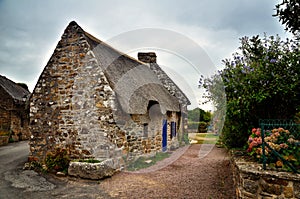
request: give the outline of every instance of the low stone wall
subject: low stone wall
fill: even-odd
[[[0,146],[8,144],[9,140],[9,137],[7,136],[0,136]]]
[[[271,199],[296,198],[300,198],[300,174],[296,174],[287,172],[282,172],[267,170],[262,170],[262,165],[255,162],[249,162],[240,157],[232,156],[232,161],[234,181],[236,189],[236,194],[237,198],[248,199],[252,198]]]

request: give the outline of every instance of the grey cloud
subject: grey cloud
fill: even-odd
[[[215,0],[193,0],[187,1],[181,0],[177,1],[165,0],[142,1],[136,0],[129,1],[115,0],[110,1],[100,0],[91,0],[87,1],[77,0],[46,0],[42,1],[30,0],[23,1],[15,0],[0,0],[0,73],[29,84],[32,89],[40,73],[50,57],[66,26],[72,20],[76,20],[84,29],[100,39],[105,41],[121,33],[140,28],[165,28],[194,36],[194,40],[204,46],[212,56],[214,64],[220,61],[214,59],[222,59],[231,54],[238,44],[238,36],[259,34],[266,32],[270,34],[283,33],[283,28],[272,15],[276,2],[268,0],[229,0],[225,1]],[[152,38],[150,34],[147,39],[154,45],[156,41],[162,45],[166,45],[170,42],[179,49],[185,42],[161,40],[157,36]],[[191,57],[198,57],[192,45],[184,51]],[[138,42],[134,38],[126,40],[128,46]],[[201,44],[203,40],[205,44]],[[113,46],[118,49],[118,46]]]
[[[182,23],[204,27],[216,30],[223,29],[232,29],[243,34],[253,34],[262,33],[266,31],[275,32],[275,31],[282,32],[282,28],[276,18],[272,17],[276,2],[267,0],[232,0],[228,1],[212,0],[195,0],[187,2],[183,1],[179,1],[172,5],[168,5],[168,2],[164,4],[165,7],[170,9],[165,9],[169,16],[174,18]]]

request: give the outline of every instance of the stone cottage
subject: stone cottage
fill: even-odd
[[[167,150],[177,146],[184,132],[186,109],[189,102],[184,94],[153,60],[156,56],[152,53],[139,54],[141,62],[120,52],[86,32],[75,22],[71,22],[65,30],[54,52],[40,76],[30,99],[30,127],[32,135],[30,141],[30,153],[29,161],[35,161],[44,164],[47,153],[58,148],[66,149],[72,159],[80,159],[93,158],[101,160],[112,159],[114,169],[119,167],[124,157],[132,157]]]
[[[12,141],[16,141],[28,139],[30,135],[29,128],[29,109],[25,109],[26,100],[30,93],[27,89],[14,82],[10,80],[4,76],[0,75],[0,136],[4,139],[0,142],[3,144],[7,143],[9,137]]]

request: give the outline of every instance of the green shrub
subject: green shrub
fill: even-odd
[[[67,173],[68,168],[70,160],[70,158],[68,154],[66,149],[61,148],[57,148],[52,152],[47,153],[45,161],[46,167],[47,167],[46,170],[51,172],[55,171],[54,172],[62,171],[61,172]]]
[[[261,38],[258,35],[251,38],[245,37],[241,38],[241,44],[240,51],[233,54],[232,59],[226,59],[222,61],[226,67],[217,74],[210,78],[205,79],[204,82],[200,81],[201,86],[208,90],[209,94],[207,98],[215,104],[217,108],[226,109],[226,113],[223,111],[226,116],[224,126],[222,133],[223,141],[229,148],[245,146],[247,139],[247,133],[249,126],[258,126],[259,119],[292,119],[299,110],[300,106],[299,96],[300,90],[300,55],[299,51],[300,43],[289,39],[282,40],[277,36],[273,36]],[[226,100],[222,99],[226,96]]]
[[[199,122],[198,131],[198,133],[206,133],[207,131],[208,124],[205,122]]]
[[[189,145],[190,144],[188,136],[188,133],[184,133],[183,136],[183,142],[186,144],[184,145]]]
[[[207,131],[208,123],[206,122],[201,121],[199,122],[193,122],[189,121],[188,123],[188,127],[189,129],[197,131],[199,133],[206,133]]]

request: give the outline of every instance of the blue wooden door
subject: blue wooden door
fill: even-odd
[[[167,149],[167,120],[163,120],[163,124],[162,135],[162,151],[166,151]]]

